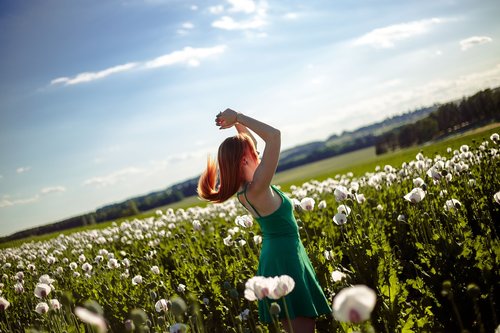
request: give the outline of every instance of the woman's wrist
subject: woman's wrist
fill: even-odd
[[[236,118],[235,123],[240,123],[241,119],[241,117],[243,114],[239,112],[236,112]]]

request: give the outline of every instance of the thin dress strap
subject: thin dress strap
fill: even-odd
[[[241,204],[243,205],[239,197],[239,195],[243,193],[244,196],[246,201],[258,216],[260,218],[261,216],[259,212],[257,210],[248,199],[246,193],[248,183],[246,183],[244,188],[243,191],[237,193],[237,197]]]

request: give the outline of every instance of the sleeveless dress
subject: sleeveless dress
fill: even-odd
[[[272,213],[266,216],[262,216],[247,199],[246,192],[246,185],[243,191],[237,193],[237,198],[241,201],[238,195],[243,194],[247,202],[259,217],[255,217],[260,227],[263,235],[263,239],[257,272],[256,276],[272,277],[288,274],[295,282],[295,286],[291,293],[285,296],[287,310],[290,320],[299,317],[316,317],[323,314],[332,314],[331,309],[316,276],[315,272],[299,237],[298,225],[293,214],[293,203],[285,194],[272,184],[271,188],[283,199],[280,207]],[[258,303],[259,313],[259,320],[264,323],[273,323],[269,310],[270,304],[276,300],[265,298]],[[279,319],[286,318],[285,305],[284,307],[283,298],[277,301],[281,309]]]

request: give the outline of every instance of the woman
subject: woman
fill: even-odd
[[[207,168],[199,179],[198,192],[200,197],[212,202],[223,202],[235,194],[243,206],[252,214],[259,224],[263,234],[263,240],[257,275],[266,277],[288,275],[295,280],[295,289],[285,297],[290,321],[286,320],[283,301],[279,299],[281,309],[280,318],[285,329],[289,332],[290,328],[296,333],[313,332],[315,327],[315,316],[332,313],[299,237],[298,228],[293,212],[292,201],[277,188],[271,184],[278,163],[281,143],[280,131],[264,123],[230,109],[226,110],[216,116],[216,124],[221,130],[235,126],[238,132],[236,136],[227,138],[219,147],[218,157],[219,176],[217,180],[217,164],[209,158]],[[264,299],[259,304],[259,319],[265,323],[271,323],[272,319]],[[260,136],[266,144],[260,161],[256,149],[256,140],[248,129]]]

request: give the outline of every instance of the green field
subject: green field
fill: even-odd
[[[457,149],[464,144],[470,144],[474,141],[481,142],[488,138],[494,133],[500,132],[500,123],[495,123],[482,128],[473,130],[461,135],[450,137],[444,140],[427,144],[423,146],[404,149],[376,156],[374,146],[298,167],[278,173],[272,182],[279,185],[286,190],[292,185],[299,185],[312,179],[321,180],[350,172],[357,176],[374,171],[376,166],[390,165],[399,169],[402,163],[413,159],[418,152],[422,151],[424,155],[429,156],[446,153],[447,148]],[[113,221],[109,221],[94,225],[78,227],[60,232],[52,233],[4,243],[0,244],[0,248],[16,247],[27,241],[43,241],[56,237],[61,233],[66,234],[91,229],[101,229],[110,226]],[[195,196],[184,199],[178,202],[149,211],[136,216],[114,220],[118,223],[124,220],[130,220],[136,218],[143,218],[155,215],[156,209],[181,208],[186,208],[198,205],[207,205]]]

